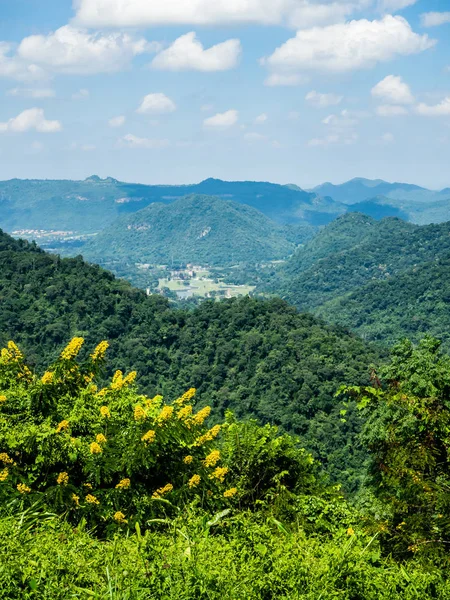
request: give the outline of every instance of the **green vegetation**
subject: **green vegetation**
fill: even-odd
[[[250,207],[227,200],[205,196],[190,196],[175,201],[168,205],[154,204],[132,215],[120,220],[100,233],[83,247],[83,254],[87,259],[97,261],[125,260],[137,263],[166,264],[191,263],[203,265],[214,264],[224,265],[245,262],[257,263],[263,261],[288,257],[293,252],[295,245],[287,240],[288,232],[260,212]]]
[[[134,383],[135,374],[116,373],[112,381],[99,390],[94,377],[102,370],[107,344],[102,342],[84,359],[78,359],[84,340],[75,337],[46,371],[36,375],[27,365],[20,349],[11,341],[0,355],[0,497],[1,590],[3,599],[111,598],[115,600],[172,599],[297,598],[307,600],[330,598],[376,600],[397,597],[413,600],[427,598],[446,599],[450,592],[448,573],[448,459],[450,359],[440,354],[438,341],[426,340],[418,349],[407,343],[395,350],[391,364],[372,378],[372,386],[342,388],[341,393],[357,404],[366,423],[360,440],[370,453],[369,473],[357,507],[350,505],[335,488],[325,488],[319,464],[291,437],[251,421],[240,424],[230,412],[222,425],[205,426],[208,409],[195,410],[192,404],[196,390],[190,390],[171,403],[141,395]]]
[[[110,378],[118,368],[139,372],[139,384],[146,394],[176,398],[191,387],[197,388],[199,405],[211,404],[215,417],[222,417],[229,408],[241,418],[252,416],[263,422],[270,422],[302,436],[304,445],[326,464],[330,476],[335,479],[343,464],[347,465],[345,484],[352,489],[359,485],[364,454],[354,439],[361,425],[356,414],[343,423],[339,418],[340,404],[334,397],[336,388],[350,381],[359,384],[369,383],[369,365],[382,361],[383,352],[367,344],[340,327],[328,327],[310,315],[303,315],[279,299],[265,301],[249,298],[233,299],[221,302],[207,301],[194,310],[174,310],[159,296],[149,296],[97,267],[86,264],[80,259],[61,259],[43,252],[31,244],[14,240],[3,233],[0,237],[0,295],[0,344],[14,339],[24,351],[33,365],[40,368],[57,358],[58,350],[68,337],[83,337],[91,346],[100,338],[110,341],[110,369],[104,374]]]

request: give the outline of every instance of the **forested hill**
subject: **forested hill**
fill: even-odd
[[[43,252],[28,243],[14,240],[2,233],[0,237],[0,343],[14,339],[39,368],[55,356],[68,339],[75,335],[85,337],[90,346],[103,338],[111,342],[110,359],[111,369],[138,370],[140,389],[175,397],[190,387],[198,387],[200,403],[211,403],[216,413],[231,409],[241,416],[253,415],[264,421],[274,422],[302,435],[304,441],[328,466],[335,475],[344,462],[348,467],[348,481],[353,481],[362,459],[353,442],[358,423],[353,416],[342,424],[339,415],[340,407],[334,396],[339,386],[347,382],[369,382],[369,365],[381,359],[380,351],[339,327],[329,327],[313,317],[301,314],[281,300],[264,301],[247,298],[216,303],[208,301],[192,312],[170,309],[166,301],[157,295],[149,297],[96,266],[87,265],[81,258],[63,259]]]
[[[254,208],[231,201],[211,196],[192,195],[177,200],[168,205],[156,203],[134,214],[120,219],[100,233],[83,247],[83,256],[95,262],[117,260],[127,262],[161,264],[168,264],[172,261],[187,263],[228,265],[242,262],[251,263],[286,258],[295,250],[295,232],[290,228],[279,225]]]
[[[293,256],[272,285],[274,291],[302,310],[316,309],[325,303],[355,290],[374,280],[386,280],[401,274],[414,267],[444,256],[450,251],[450,222],[437,225],[415,226],[394,218],[388,218],[378,222],[363,216],[345,215],[321,231],[319,235]]]

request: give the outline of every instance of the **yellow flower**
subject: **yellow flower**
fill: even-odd
[[[197,414],[193,416],[192,421],[194,424],[198,425],[202,425],[206,419],[210,416],[211,411],[211,407],[207,406],[200,410]]]
[[[18,347],[13,341],[9,341],[7,345],[8,347],[8,352],[11,359],[17,362],[18,361],[22,359],[23,359],[23,355]]]
[[[203,435],[196,439],[194,443],[194,446],[200,446],[209,441],[211,441],[217,437],[220,432],[221,428],[221,426],[216,424],[213,428],[208,431]]]
[[[172,417],[174,410],[173,406],[166,406],[168,405],[164,406],[157,418],[161,425],[166,421],[167,421]]]
[[[168,484],[163,487],[158,489],[153,493],[152,498],[157,499],[170,492],[174,489],[172,484]]]
[[[102,434],[101,433],[96,435],[96,440],[98,444],[106,443],[107,441],[106,437]]]
[[[0,461],[4,463],[5,464],[14,464],[14,460],[10,458],[8,454],[6,453],[0,453]]]
[[[90,483],[84,483],[83,486],[89,489],[92,489],[92,484]]]
[[[189,390],[174,402],[178,405],[182,405],[185,402],[189,401],[194,397],[196,393],[196,388],[192,388]]]
[[[187,405],[180,410],[178,411],[177,416],[179,420],[184,420],[189,417],[192,413],[193,409],[192,405]]]
[[[414,553],[418,551],[418,545],[414,544],[408,547],[408,551],[412,552]]]
[[[0,472],[0,481],[4,481],[8,478],[9,472],[8,468],[6,468],[1,471]]]
[[[92,494],[88,494],[85,499],[87,503],[91,504],[98,505],[100,504],[99,500],[93,495]]]
[[[59,357],[63,360],[73,360],[78,354],[81,348],[84,343],[84,339],[80,337],[74,337],[69,343],[63,351]]]
[[[102,417],[106,418],[110,418],[111,416],[109,408],[107,406],[103,406],[101,407],[100,408],[100,412]]]
[[[187,465],[192,463],[193,461],[193,456],[190,455],[186,456],[183,460],[184,464],[188,464]]]
[[[155,441],[156,433],[154,430],[150,430],[142,436],[141,441],[142,441],[148,444],[152,443]]]
[[[74,493],[72,495],[72,501],[76,504],[74,505],[79,506],[79,496]]]
[[[115,485],[116,489],[127,489],[130,487],[131,483],[130,479],[128,478],[124,478],[126,479],[122,479],[116,486]]]
[[[31,488],[24,484],[17,484],[17,490],[22,494],[30,493],[31,492]]]
[[[122,388],[123,384],[123,375],[122,371],[118,370],[114,374],[111,385],[111,389],[116,390],[118,390]]]
[[[134,419],[137,421],[145,420],[145,419],[147,415],[145,409],[140,405],[136,405],[134,409]]]
[[[188,484],[190,488],[197,487],[199,484],[201,480],[201,477],[197,474],[196,474],[192,476]]]
[[[84,378],[84,380],[86,384],[90,384],[92,381],[94,377],[94,374],[92,373],[88,374],[90,375],[85,375]]]
[[[98,392],[96,396],[99,398],[101,398],[107,395],[109,390],[107,389],[109,388],[104,388]]]
[[[56,433],[58,433],[62,431],[67,431],[70,425],[68,420],[62,420],[58,425],[56,429]]]
[[[101,341],[97,346],[91,355],[91,358],[93,362],[97,362],[103,359],[107,350],[109,346],[108,342],[106,341]]]
[[[2,395],[0,395],[0,404],[5,403],[7,399],[6,396]]]
[[[62,472],[58,475],[57,480],[57,484],[60,485],[67,485],[69,481],[69,477],[67,472]]]
[[[135,371],[131,372],[123,379],[123,385],[132,385],[134,382],[137,376],[137,372]]]
[[[96,442],[92,442],[90,445],[90,450],[91,454],[98,454],[102,453],[102,449],[100,445]]]
[[[229,471],[230,470],[226,467],[217,467],[214,471],[210,476],[210,479],[216,479],[223,483],[225,477]]]
[[[354,529],[350,527],[350,528],[347,529],[347,535],[349,536],[353,536],[355,533]]]
[[[53,382],[54,374],[53,372],[48,371],[46,372],[45,372],[41,379],[42,384],[47,385],[51,384]]]
[[[237,488],[231,488],[227,490],[226,490],[223,495],[226,498],[230,498],[234,497],[237,493],[238,492]]]
[[[214,450],[209,454],[203,462],[204,466],[207,467],[214,467],[220,459],[220,451],[216,450]]]
[[[127,522],[126,518],[125,520],[125,515],[121,512],[119,511],[115,513],[113,518],[114,518],[115,521],[120,524],[126,524]]]

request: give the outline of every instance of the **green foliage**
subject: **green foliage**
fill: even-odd
[[[212,197],[197,195],[179,199],[167,205],[156,203],[134,214],[120,220],[104,230],[84,246],[83,255],[88,259],[97,262],[114,260],[156,264],[191,263],[206,265],[226,265],[238,263],[257,263],[263,261],[286,258],[294,251],[295,245],[288,241],[284,228],[274,222],[254,208],[231,201]]]
[[[362,440],[371,452],[370,483],[376,496],[382,501],[388,514],[384,539],[386,545],[398,553],[418,552],[425,553],[440,551],[445,557],[450,540],[450,357],[441,354],[439,342],[428,337],[416,348],[409,342],[404,342],[393,350],[392,363],[380,372],[385,387],[374,376],[376,387],[347,389],[349,393],[357,396],[364,419]]]
[[[199,406],[210,404],[216,417],[221,419],[229,408],[240,418],[255,417],[261,422],[276,424],[301,436],[303,445],[325,463],[334,480],[345,463],[348,467],[345,484],[357,488],[364,456],[354,441],[360,425],[356,416],[341,421],[339,404],[334,397],[337,388],[345,383],[369,384],[368,364],[381,362],[383,353],[339,327],[328,327],[311,316],[302,315],[279,299],[269,301],[247,298],[218,302],[206,302],[194,310],[174,310],[159,296],[149,296],[95,266],[90,266],[79,259],[63,259],[44,253],[31,244],[14,240],[2,233],[0,237],[0,341],[3,345],[13,338],[26,354],[32,366],[42,370],[58,356],[61,346],[71,337],[82,336],[91,347],[103,338],[110,342],[110,361],[104,376],[111,377],[117,369],[139,372],[139,389],[151,396],[161,394],[168,398],[176,398],[192,387],[197,388]]]

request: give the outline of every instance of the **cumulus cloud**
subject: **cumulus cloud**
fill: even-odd
[[[142,149],[156,149],[168,147],[170,144],[169,140],[165,139],[152,139],[139,137],[132,134],[127,134],[120,139],[118,145],[121,147],[135,148]]]
[[[143,114],[153,114],[151,115],[169,113],[176,111],[176,105],[173,100],[168,97],[163,93],[150,93],[144,97],[137,111],[138,113]]]
[[[46,120],[43,109],[36,108],[32,108],[22,112],[16,117],[10,119],[6,122],[0,122],[0,132],[25,132],[33,130],[42,133],[52,133],[61,131],[62,127],[60,122],[56,120]]]
[[[94,74],[104,72],[115,72],[127,67],[135,56],[160,49],[160,44],[150,43],[142,38],[135,38],[127,34],[112,32],[104,34],[88,32],[70,25],[66,25],[47,35],[34,35],[24,38],[19,45],[16,55],[17,60],[30,62],[38,65],[44,70],[70,74]]]
[[[350,128],[358,124],[358,118],[349,111],[345,109],[338,114],[331,114],[322,120],[322,124],[329,125],[340,130]]]
[[[46,73],[41,67],[36,64],[25,61],[13,53],[14,50],[13,45],[5,42],[0,42],[0,77],[6,77],[20,81],[29,82],[38,81],[46,78]]]
[[[414,97],[408,85],[404,82],[400,76],[389,75],[372,88],[371,92],[372,96],[383,101],[383,102],[398,105],[405,104],[405,105],[414,103]]]
[[[54,98],[56,94],[54,90],[50,88],[14,88],[7,91],[7,95],[11,96],[31,98],[38,99]]]
[[[421,15],[421,22],[424,27],[428,27],[441,26],[439,25],[450,23],[450,12],[429,12]]]
[[[264,83],[265,85],[270,87],[281,86],[296,86],[301,85],[306,83],[310,80],[302,75],[297,74],[275,73],[271,73],[266,79]]]
[[[225,129],[233,126],[238,122],[239,114],[237,110],[229,110],[225,112],[217,114],[204,120],[203,125],[208,128],[212,128]]]
[[[126,120],[126,117],[122,115],[119,116],[111,118],[108,122],[109,126],[113,128],[116,128],[120,127],[124,125]]]
[[[267,122],[268,119],[268,115],[265,113],[263,113],[256,117],[255,122],[254,120],[255,125],[261,125]]]
[[[317,108],[323,108],[340,104],[343,99],[343,96],[338,95],[331,93],[320,93],[314,90],[308,93],[305,97],[305,99],[308,103]]]
[[[428,105],[424,103],[420,103],[415,109],[418,114],[425,116],[450,116],[450,95],[442,100],[439,104],[435,105]]]
[[[195,25],[209,25],[247,23],[257,23],[267,25],[280,25],[285,24],[295,27],[308,27],[318,25],[325,25],[345,20],[352,12],[367,4],[367,0],[337,0],[333,1],[307,0],[213,0],[150,0],[75,0],[77,9],[76,22],[89,27],[146,27],[158,25],[188,24]],[[398,2],[407,0],[395,0]]]
[[[377,107],[376,112],[379,116],[385,117],[389,117],[402,116],[408,114],[408,110],[404,106],[398,105],[392,105],[386,104],[388,105],[381,105]]]
[[[370,68],[381,62],[385,62],[398,57],[418,53],[434,46],[436,42],[425,35],[416,34],[405,19],[399,16],[386,15],[383,19],[371,21],[363,19],[321,28],[317,27],[298,31],[295,38],[290,39],[281,46],[269,57],[262,59],[261,63],[275,73],[290,74],[300,71],[318,70],[336,72],[344,72],[357,69]]]
[[[239,39],[232,39],[218,44],[206,49],[197,38],[195,32],[190,32],[180,37],[170,46],[158,54],[151,63],[152,68],[171,71],[192,70],[207,72],[224,71],[232,69],[238,65],[239,60],[241,53],[241,45]]]

